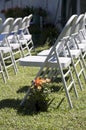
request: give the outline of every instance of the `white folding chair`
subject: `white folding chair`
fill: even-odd
[[[31,15],[24,17],[22,23],[22,37],[28,41],[29,41],[33,38],[32,37],[29,31],[30,23],[33,16],[32,13]]]
[[[10,25],[13,24],[14,19],[12,18],[8,18],[4,21],[5,22],[1,24],[0,33],[0,46],[1,56],[0,54],[1,61],[3,65],[7,78],[9,78],[7,69],[12,66],[13,66],[14,72],[17,73],[17,69],[14,58],[12,51],[12,50],[7,39],[7,37],[9,33],[10,29]],[[9,61],[9,64],[6,63],[6,61]]]
[[[69,38],[67,37],[68,38],[64,37],[62,40],[62,42],[63,42],[66,53],[66,55],[70,57],[71,59],[72,64],[74,72],[75,72],[78,83],[81,90],[83,89],[83,86],[80,79],[80,77],[82,74],[86,82],[86,77],[85,70],[83,66],[83,63],[81,59],[82,54],[80,49],[74,47],[77,45],[74,45],[74,41],[73,43],[70,36]]]
[[[75,72],[78,83],[81,90],[83,89],[83,86],[80,79],[80,77],[82,74],[85,80],[86,83],[86,77],[85,70],[86,68],[84,68],[83,63],[82,53],[80,48],[77,48],[77,47],[76,43],[72,37],[73,34],[74,36],[75,27],[75,23],[76,25],[77,21],[81,21],[79,20],[81,19],[83,15],[79,15],[81,16],[75,18],[74,22],[72,22],[70,28],[69,27],[70,32],[70,36],[68,31],[61,41],[64,43],[62,44],[65,44],[67,48],[66,49],[66,53],[69,53],[67,55],[71,57],[71,61],[72,61],[73,68]],[[82,29],[83,27],[83,19],[80,24],[76,26],[77,30],[78,28]],[[77,32],[78,33],[80,33],[78,29]],[[86,49],[86,48],[84,45],[85,49]],[[79,70],[76,69],[79,68]],[[82,42],[81,44],[83,45]]]
[[[83,25],[85,18],[84,20],[85,15],[83,14],[81,14],[78,18],[73,28],[75,29],[72,31],[71,39],[72,37],[73,42],[77,43],[76,44],[76,48],[80,49],[82,53],[81,59],[82,57],[83,64],[86,70],[86,64],[85,60],[86,54],[86,44],[85,43],[81,38],[80,29],[81,31],[84,27],[84,23]]]
[[[82,54],[80,49],[79,49],[75,47],[76,45],[76,43],[72,40],[71,36],[74,30],[74,28],[72,27],[74,27],[78,17],[77,16],[73,19],[71,19],[70,23],[71,21],[71,25],[65,34],[65,35],[62,39],[61,41],[63,42],[63,45],[65,41],[67,48],[67,50],[65,50],[70,52],[68,53],[71,58],[73,67],[77,78],[77,80],[79,84],[81,91],[83,88],[83,86],[82,86],[80,78],[81,74],[83,74],[85,81],[86,79],[84,68],[82,64],[81,58],[80,58]],[[44,55],[42,56],[47,55],[48,55],[49,52],[51,48],[48,50],[44,50],[37,55]],[[77,70],[77,66],[81,66],[80,67],[79,73]]]
[[[10,47],[12,48],[13,54],[15,58],[16,63],[18,61],[21,56],[22,58],[23,53],[22,55],[22,46],[18,39],[17,35],[19,28],[19,26],[21,22],[22,18],[16,18],[10,28],[10,32],[8,37],[7,38],[9,42]],[[16,56],[17,56],[17,57],[16,58]]]
[[[62,79],[62,83],[63,83],[66,94],[69,104],[70,108],[72,108],[73,107],[69,92],[71,91],[69,90],[73,87],[74,87],[74,91],[77,98],[78,96],[77,91],[76,89],[74,80],[72,74],[70,67],[71,62],[71,58],[67,57],[64,56],[63,51],[64,47],[63,49],[63,43],[60,42],[56,47],[57,48],[52,48],[48,56],[47,57],[45,56],[28,56],[20,60],[20,64],[26,66],[32,66],[41,67],[41,68],[36,77],[36,78],[40,76],[41,76],[41,74],[44,70],[46,71],[48,69],[49,71],[48,75],[47,76],[52,79],[53,77],[56,78],[57,78],[58,74],[57,70],[58,71],[60,71],[60,74]],[[65,79],[69,74],[70,80],[70,82],[67,87],[67,84],[66,79]],[[30,90],[29,89],[25,97],[24,96],[24,100],[20,103],[22,104],[26,99],[28,95]],[[64,71],[62,70],[67,69],[67,71],[65,74]],[[43,73],[43,78],[46,75],[46,72],[45,71],[45,75]],[[53,72],[53,69],[55,69],[55,72]],[[61,57],[60,54],[63,54]],[[37,59],[39,60],[36,60]]]
[[[72,74],[70,67],[71,62],[71,58],[69,57],[65,57],[65,53],[63,43],[59,41],[64,37],[69,28],[70,25],[71,27],[71,18],[67,23],[63,30],[56,41],[54,45],[50,50],[49,54],[46,56],[28,56],[24,58],[21,58],[20,61],[20,65],[27,66],[36,66],[41,67],[35,79],[39,76],[40,76],[44,69],[45,69],[46,72],[47,68],[49,71],[49,67],[50,69],[51,67],[50,72],[48,75],[51,79],[54,75],[54,78],[56,78],[58,74],[57,71],[58,70],[60,71],[61,79],[62,77],[62,82],[64,86],[67,97],[69,104],[70,108],[74,107],[73,106],[70,96],[69,92],[72,87],[74,87],[74,91],[77,98],[78,96],[77,91],[76,89],[74,80]],[[65,78],[68,75],[70,75],[71,80],[68,86],[67,85]],[[30,90],[30,88],[29,88],[24,98],[21,103],[21,105],[23,104],[29,94]],[[64,74],[63,68],[65,68],[69,70]],[[55,68],[55,73],[53,73],[53,68]],[[76,16],[71,17],[73,18]],[[44,74],[43,75],[44,77]]]
[[[20,25],[18,36],[19,34],[19,40],[22,44],[23,56],[23,57],[27,55],[31,55],[31,51],[34,47],[33,41],[32,40],[32,36],[29,32],[30,20],[31,22],[32,15],[31,15],[24,17],[22,20],[21,27]]]

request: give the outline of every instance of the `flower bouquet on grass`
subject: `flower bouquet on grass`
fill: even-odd
[[[30,98],[33,103],[34,103],[34,108],[35,106],[36,111],[47,111],[48,108],[51,103],[52,103],[53,99],[51,101],[49,98],[49,93],[51,92],[48,86],[48,83],[52,82],[51,81],[51,80],[47,78],[45,79],[38,77],[33,81],[31,82],[33,82],[33,86],[31,88]]]

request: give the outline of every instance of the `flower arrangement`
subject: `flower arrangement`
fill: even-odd
[[[34,104],[36,111],[47,111],[48,108],[52,101],[49,99],[49,93],[51,92],[47,85],[47,84],[51,82],[51,80],[47,78],[44,79],[44,78],[37,77],[34,81],[32,81],[33,86],[31,88],[30,98],[31,100]]]

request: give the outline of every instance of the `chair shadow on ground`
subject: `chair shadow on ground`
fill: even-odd
[[[23,115],[30,115],[38,113],[32,108],[34,107],[31,108],[30,106],[29,99],[26,100],[23,106],[20,106],[20,104],[22,100],[23,99],[15,99],[7,98],[9,99],[4,99],[0,101],[0,109],[4,109],[7,108],[11,109],[11,108],[18,111],[17,112],[17,113]],[[30,86],[24,86],[20,88],[17,92],[18,93],[26,93],[27,91]]]
[[[0,101],[0,109],[4,109],[7,108],[11,109],[11,108],[15,110],[17,110],[17,114],[22,115],[31,115],[39,113],[34,109],[34,105],[33,107],[30,107],[30,105],[29,100],[26,100],[24,104],[24,106],[20,106],[21,100],[17,99],[4,99]]]
[[[26,93],[28,89],[30,86],[25,86],[21,87],[21,88],[17,90],[17,93]]]
[[[20,106],[20,104],[22,100],[23,99],[10,99],[12,98],[8,99],[4,99],[0,101],[0,109],[9,108],[11,109],[12,108],[15,110],[17,110],[17,113],[21,115],[29,115],[38,114],[39,111],[36,110],[36,105],[31,99],[29,95],[29,98],[27,98],[23,106]],[[24,86],[22,87],[18,90],[17,91],[18,95],[20,93],[26,93],[28,89],[30,86]],[[54,85],[50,88],[52,89],[53,87],[53,92],[58,92],[61,88],[58,86],[54,86]]]
[[[35,105],[31,100],[30,95],[28,99],[26,99],[26,100],[22,106],[20,106],[20,102],[21,104],[22,99],[12,99],[10,98],[1,100],[0,103],[0,110],[3,109],[7,108],[11,109],[11,108],[18,111],[16,112],[20,115],[29,115],[38,114],[38,110],[37,112]],[[20,88],[17,92],[18,93],[26,93],[27,91],[30,86],[24,86]]]

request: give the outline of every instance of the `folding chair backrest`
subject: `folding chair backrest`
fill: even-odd
[[[72,34],[74,27],[74,26],[77,20],[78,16],[76,15],[75,15],[71,16],[72,17],[68,20],[67,24],[66,24],[68,29],[67,30],[65,36],[70,36]]]
[[[72,15],[66,24],[61,33],[58,37],[58,39],[56,41],[56,46],[58,41],[59,42],[62,38],[66,36],[70,36],[71,34],[71,30],[74,23],[75,25],[76,18],[77,20],[77,15]]]
[[[0,33],[3,34],[9,34],[11,28],[10,27],[12,26],[14,19],[10,17],[11,18],[7,18],[4,22],[1,27]]]
[[[13,23],[12,28],[11,26],[11,31],[12,33],[16,33],[19,29],[21,26],[22,22],[22,18],[16,18]]]
[[[32,13],[31,15],[24,17],[22,21],[21,30],[24,30],[28,29],[29,25],[30,27],[30,22],[32,18]]]
[[[79,26],[79,30],[83,29],[85,26],[85,16],[86,14],[82,14],[82,18],[81,18]]]
[[[78,15],[72,15],[68,21],[60,34],[57,39],[54,45],[50,51],[44,63],[39,72],[37,76],[40,75],[40,74],[42,70],[46,65],[47,62],[52,55],[54,51],[55,53],[56,46],[58,49],[57,45],[58,47],[62,38],[63,40],[63,37],[68,36],[68,33],[70,36],[71,28],[70,28],[74,22],[75,20],[76,22],[77,16]]]
[[[75,24],[74,29],[72,33],[76,33],[85,26],[84,25],[83,22],[84,24],[84,14],[82,14],[80,15],[79,16]]]
[[[21,25],[20,30],[24,30],[26,27],[26,22],[28,18],[26,15],[22,20],[22,21]]]
[[[70,36],[72,31],[71,32],[73,24],[75,24],[76,18],[77,20],[77,15],[72,15],[66,24],[61,33],[58,37],[55,43],[53,48],[51,49],[51,53],[53,49],[54,51],[54,49],[57,45],[60,40],[64,38],[62,37]]]
[[[33,15],[31,13],[28,17],[26,24],[27,29],[30,25],[30,23],[32,19]]]

